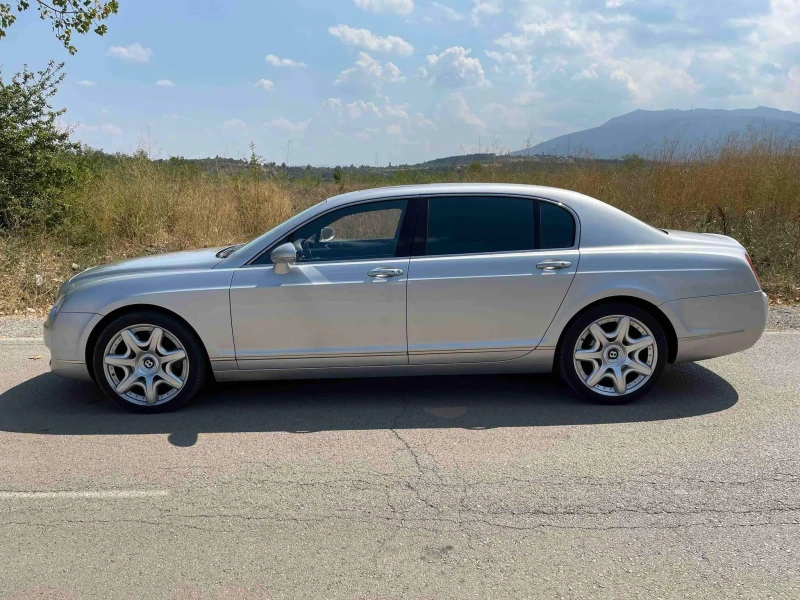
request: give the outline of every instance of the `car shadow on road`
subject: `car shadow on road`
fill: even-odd
[[[299,433],[339,430],[434,428],[487,429],[501,427],[538,427],[564,425],[625,423],[684,418],[724,411],[739,401],[737,391],[724,379],[699,364],[669,366],[657,388],[636,403],[618,406],[596,405],[581,402],[567,387],[548,375],[457,376],[284,381],[215,385],[208,388],[192,405],[176,412],[152,415],[131,414],[106,400],[94,384],[65,380],[48,373],[37,376],[0,394],[0,431],[38,433],[47,435],[168,434],[170,442],[179,446],[193,446],[199,433],[248,432],[286,432]]]

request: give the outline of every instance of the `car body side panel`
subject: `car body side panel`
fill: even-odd
[[[230,291],[231,312],[236,344],[237,361],[240,369],[259,369],[318,366],[327,363],[332,366],[351,365],[380,365],[407,364],[406,313],[406,286],[409,258],[389,258],[341,262],[297,264],[285,275],[276,274],[271,266],[252,266],[236,270]],[[388,279],[377,279],[367,274],[377,267],[398,268],[402,275]]]
[[[408,349],[411,364],[499,361],[524,356],[538,345],[565,296],[576,271],[579,256],[577,250],[541,250],[527,252],[412,258],[409,268],[408,309]],[[573,266],[562,270],[547,272],[536,267],[537,263],[549,259],[570,261]]]
[[[740,247],[729,246],[695,247],[680,244],[604,248],[582,250],[579,269],[563,303],[539,347],[555,347],[564,329],[571,319],[586,306],[603,299],[625,296],[637,298],[657,306],[679,299],[756,292],[760,292],[757,283],[744,258],[744,250]]]
[[[188,322],[196,332],[205,346],[213,367],[219,367],[216,363],[229,361],[235,365],[235,352],[232,333],[229,303],[229,290],[233,271],[225,269],[208,269],[184,271],[161,271],[152,273],[125,275],[90,280],[68,294],[57,317],[70,312],[93,313],[97,316],[92,319],[81,333],[80,352],[84,353],[91,330],[105,315],[127,306],[141,305],[162,308],[175,313]]]
[[[745,293],[681,299],[666,303],[660,307],[670,320],[675,328],[678,339],[678,349],[676,362],[700,360],[738,352],[751,347],[757,342],[765,329],[768,313],[768,299],[762,291]]]

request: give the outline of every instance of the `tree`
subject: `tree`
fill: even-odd
[[[33,0],[42,20],[50,21],[57,39],[61,41],[70,54],[75,54],[77,50],[71,43],[71,37],[73,33],[85,34],[91,30],[101,36],[107,32],[107,26],[103,21],[113,14],[117,14],[119,6],[118,0],[50,0],[49,4],[41,0]],[[31,4],[31,0],[16,0],[11,3],[0,3],[0,40],[6,35],[6,31],[16,20],[17,14],[29,9]]]
[[[30,72],[26,66],[8,82],[4,82],[0,72],[0,228],[29,225],[35,222],[51,224],[63,215],[63,193],[76,183],[78,174],[74,157],[80,146],[70,141],[70,130],[58,122],[66,109],[54,110],[50,102],[64,76],[61,72],[63,65],[51,61],[45,69],[36,73]]]

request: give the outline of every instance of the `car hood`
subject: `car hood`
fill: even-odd
[[[225,247],[196,250],[166,253],[147,256],[92,267],[74,276],[63,285],[58,294],[65,293],[74,288],[99,279],[122,276],[138,275],[168,271],[178,271],[211,269],[222,260],[215,255]]]

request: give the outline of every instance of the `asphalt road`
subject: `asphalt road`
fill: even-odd
[[[92,385],[61,380],[47,373],[48,352],[38,341],[0,340],[0,598],[81,598],[503,598],[798,598],[800,587],[800,332],[775,332],[746,353],[668,369],[658,389],[638,404],[620,407],[585,406],[549,377],[471,377],[264,383],[213,388],[185,411],[144,417],[125,413],[106,402]]]

